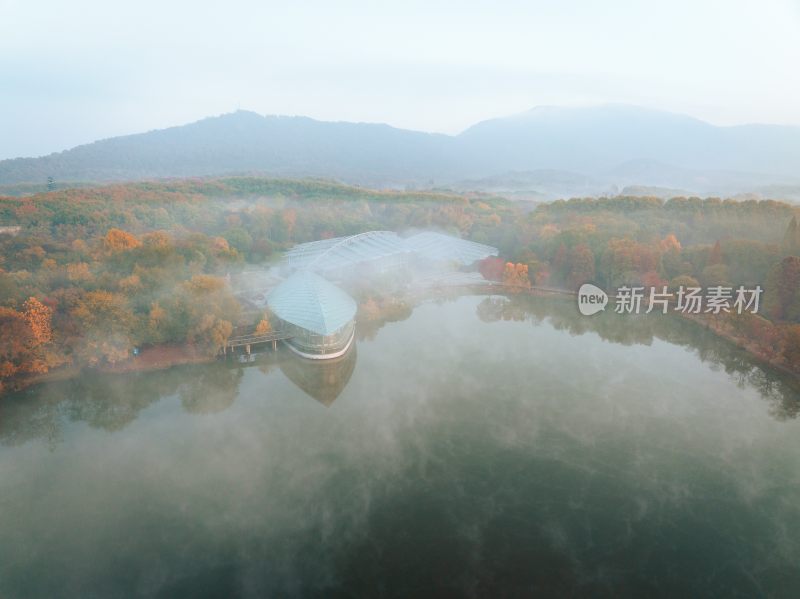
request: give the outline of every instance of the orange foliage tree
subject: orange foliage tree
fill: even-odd
[[[516,264],[509,262],[505,264],[503,276],[503,283],[508,286],[518,290],[530,288],[531,284],[528,275],[528,265],[520,263]]]
[[[120,229],[112,228],[107,233],[103,239],[103,244],[105,249],[112,252],[133,249],[141,246],[141,242],[132,234]]]
[[[23,312],[0,306],[0,391],[4,388],[12,377],[22,374],[45,373],[55,361],[47,350],[47,345],[52,341],[51,310],[35,298],[31,297],[24,304]]]
[[[265,334],[271,332],[272,328],[269,320],[266,316],[260,320],[257,325],[255,329],[255,333],[260,335]]]
[[[52,339],[52,330],[51,326],[52,310],[34,297],[30,297],[24,304],[24,317],[29,326],[36,341],[41,344],[50,342]]]

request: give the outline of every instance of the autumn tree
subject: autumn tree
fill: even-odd
[[[493,257],[487,257],[479,262],[478,267],[480,273],[486,280],[493,281],[502,281],[505,264],[501,258]]]
[[[71,317],[76,321],[79,338],[76,342],[76,354],[83,363],[90,365],[96,365],[103,362],[114,363],[127,358],[133,346],[132,331],[136,320],[128,305],[124,295],[101,290],[89,292],[79,298],[70,312]]]
[[[681,251],[681,245],[677,237],[673,234],[669,234],[664,238],[660,241],[659,245],[662,252],[668,252],[672,251],[679,252]]]
[[[108,230],[108,231],[103,239],[103,245],[106,250],[112,252],[128,250],[136,248],[141,246],[141,242],[132,234],[120,229],[114,228]]]
[[[269,319],[265,315],[257,324],[255,328],[255,334],[259,335],[263,335],[268,333],[272,331],[272,327]]]
[[[52,314],[52,310],[34,297],[30,297],[24,304],[24,317],[37,343],[42,344],[52,341],[52,329],[51,324]]]
[[[658,279],[659,261],[659,254],[657,250],[649,245],[629,239],[616,238],[609,241],[601,257],[599,274],[602,282],[607,288],[616,288],[623,284],[644,283],[645,278],[650,281]]]
[[[153,302],[147,315],[147,320],[146,337],[147,341],[154,343],[160,343],[166,341],[168,336],[167,327],[167,313],[158,302]]]
[[[23,314],[10,308],[0,307],[0,390],[4,387],[9,379],[21,372],[36,372],[35,366],[36,358],[32,351],[36,346],[35,338]]]
[[[24,303],[24,312],[5,307],[0,307],[0,391],[9,385],[13,377],[23,374],[43,373],[58,362],[46,348],[52,339],[51,317],[53,312],[38,300],[32,297]]]
[[[527,265],[528,269],[528,274],[531,284],[542,285],[547,283],[550,275],[547,263],[539,259],[535,253],[529,249],[527,249],[518,254],[516,261]]]
[[[530,288],[531,284],[528,275],[528,267],[526,264],[518,263],[516,264],[509,262],[505,264],[503,276],[503,281],[504,285],[508,286],[515,290]]]
[[[202,347],[210,353],[215,353],[223,347],[233,331],[232,323],[238,320],[240,308],[238,302],[230,292],[224,279],[208,275],[195,275],[188,281],[181,284],[178,293],[178,309],[183,318],[182,323],[186,331],[186,340]]]
[[[91,281],[93,277],[88,264],[84,262],[80,262],[66,265],[67,277],[70,282],[77,283],[85,283]]]

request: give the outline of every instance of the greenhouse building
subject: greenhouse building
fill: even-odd
[[[352,272],[353,268],[366,269],[376,272],[383,272],[411,264],[433,268],[444,268],[465,266],[498,253],[497,248],[435,232],[423,232],[404,237],[389,231],[371,231],[350,236],[329,239],[300,244],[285,253],[283,265],[284,271],[309,270],[329,278],[338,278]]]
[[[300,244],[286,252],[280,270],[287,278],[267,296],[267,305],[277,319],[276,326],[292,351],[307,358],[324,359],[342,356],[353,342],[357,304],[350,295],[330,281],[341,283],[386,280],[385,273],[400,273],[398,280],[404,280],[402,273],[431,274],[437,276],[448,271],[457,271],[499,252],[493,247],[434,232],[424,232],[406,236],[387,231],[371,231],[354,235]]]
[[[354,321],[357,308],[356,303],[347,293],[313,272],[307,271],[298,271],[280,284],[267,296],[267,305],[279,321],[278,326],[291,336],[286,343],[294,352],[306,358],[317,359],[333,358],[343,355],[351,345],[354,335]]]

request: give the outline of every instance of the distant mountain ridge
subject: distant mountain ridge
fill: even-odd
[[[380,124],[317,121],[306,117],[263,116],[247,111],[239,111],[175,127],[102,140],[38,158],[20,158],[0,161],[0,186],[45,182],[49,176],[58,181],[113,181],[234,174],[252,174],[297,177],[315,176],[381,187],[448,185],[463,187],[467,181],[481,189],[481,180],[502,178],[507,173],[536,173],[522,186],[540,184],[534,191],[544,196],[582,189],[597,192],[627,186],[653,186],[701,192],[739,193],[760,188],[792,188],[800,183],[800,127],[765,125],[718,127],[688,116],[635,107],[610,105],[584,108],[541,107],[516,115],[483,121],[454,136],[411,131]],[[559,172],[570,173],[565,178],[552,175]]]

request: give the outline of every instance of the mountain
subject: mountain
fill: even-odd
[[[765,125],[718,127],[688,116],[630,106],[609,105],[583,108],[541,107],[513,116],[480,122],[458,136],[471,155],[484,156],[495,169],[516,170],[528,168],[563,169],[595,174],[629,161],[645,160],[673,165],[680,168],[764,173],[773,176],[793,176],[800,172],[800,127]]]
[[[22,158],[0,161],[0,184],[43,181],[50,177],[60,181],[105,181],[171,177],[204,176],[237,173],[254,173],[287,176],[323,176],[362,182],[406,181],[443,175],[454,166],[453,137],[409,131],[378,124],[323,122],[303,117],[262,116],[249,111],[238,111],[182,126],[103,140],[39,158]]]
[[[328,177],[349,182],[384,187],[447,185],[459,188],[521,190],[542,196],[608,193],[626,186],[676,188],[695,193],[729,194],[769,189],[794,189],[800,182],[800,127],[765,125],[718,127],[688,116],[630,106],[611,105],[581,108],[541,107],[516,115],[480,122],[456,136],[408,131],[380,124],[319,121],[304,117],[262,116],[252,112],[240,111],[177,127],[103,140],[39,158],[22,158],[0,161],[0,185],[41,184],[52,176],[57,182],[130,180],[151,178],[246,174]]]

